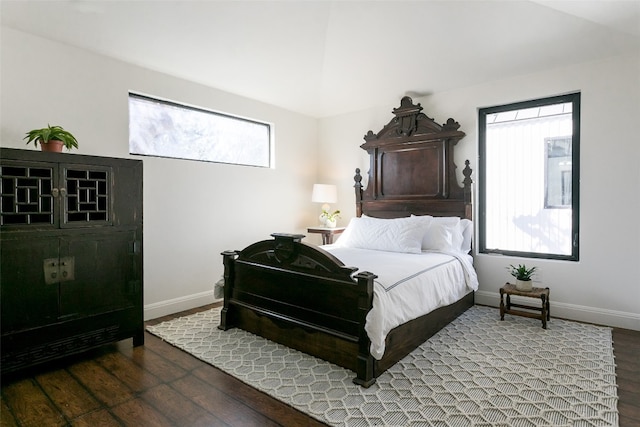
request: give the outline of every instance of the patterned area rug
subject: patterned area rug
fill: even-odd
[[[151,333],[238,378],[248,384],[330,425],[343,426],[507,426],[511,427],[568,426],[618,426],[616,377],[610,329],[555,319],[550,320],[547,330],[542,329],[540,321],[508,315],[500,322],[498,309],[474,306],[381,376],[371,388],[365,389],[352,383],[353,372],[237,329],[218,331],[220,308],[172,320],[147,328]]]

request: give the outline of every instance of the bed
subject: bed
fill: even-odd
[[[462,185],[458,184],[453,148],[465,135],[452,118],[441,126],[423,113],[421,105],[404,96],[398,108],[393,109],[394,116],[378,133],[368,132],[361,147],[369,154],[370,164],[366,189],[359,168],[354,177],[356,215],[334,245],[318,246],[303,243],[304,234],[273,233],[270,239],[257,242],[242,250],[223,252],[224,280],[220,329],[240,328],[339,365],[355,372],[354,382],[365,387],[371,386],[377,377],[474,304],[474,272],[471,264],[469,236],[462,229],[468,230],[472,214],[471,170],[468,159],[464,166]],[[441,258],[434,264],[461,265],[466,286],[453,295],[447,295],[426,314],[416,315],[383,333],[382,338],[371,339],[366,327],[372,328],[370,319],[382,298],[379,291],[403,281],[398,274],[414,275],[407,269],[428,270],[432,267],[399,267],[402,258],[420,262],[428,251]],[[445,230],[460,230],[464,241],[461,250],[425,250],[427,230],[434,231],[434,223],[443,224]],[[386,243],[373,239],[390,232],[391,237]],[[384,265],[396,267],[391,277]],[[445,233],[447,245],[451,243],[450,235]],[[405,247],[410,249],[403,257]]]

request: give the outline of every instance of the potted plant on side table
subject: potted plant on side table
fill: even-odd
[[[511,265],[507,268],[512,276],[516,278],[516,289],[523,291],[532,291],[532,277],[537,268],[538,267],[534,267],[528,268],[523,264],[519,264],[518,266]]]
[[[332,213],[326,210],[323,210],[321,215],[320,217],[326,227],[331,228],[335,228],[337,224],[337,219],[340,218],[340,210],[337,210]]]
[[[78,148],[78,143],[75,137],[69,132],[59,126],[51,126],[49,125],[45,128],[32,130],[26,133],[27,144],[33,141],[34,145],[36,146],[40,143],[42,151],[46,151],[61,152],[63,147],[66,147],[69,151],[73,148]]]

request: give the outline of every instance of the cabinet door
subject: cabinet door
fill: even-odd
[[[0,220],[0,226],[12,228],[21,226],[34,227],[54,227],[58,225],[58,216],[54,213],[58,210],[57,185],[57,169],[54,165],[46,163],[14,161],[3,159],[0,169],[0,195],[1,199]]]
[[[58,284],[47,284],[45,280],[45,261],[57,262],[59,254],[59,237],[42,237],[37,239],[20,240],[16,239],[3,239],[1,243],[2,247],[0,271],[1,289],[1,325],[3,334],[19,330],[40,326],[56,321],[58,317]]]
[[[62,237],[60,243],[60,258],[71,258],[74,265],[73,280],[64,280],[60,282],[60,319],[98,314],[116,310],[127,309],[142,303],[135,298],[140,296],[140,278],[136,268],[140,254],[134,253],[133,249],[136,238],[135,231],[116,232],[112,231],[108,233],[92,233],[70,237]]]
[[[110,167],[94,165],[62,164],[60,168],[60,194],[62,198],[61,228],[113,225],[113,217],[112,194],[113,188],[113,174]]]

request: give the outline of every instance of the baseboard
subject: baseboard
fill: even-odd
[[[145,321],[168,315],[213,303],[220,300],[214,298],[213,290],[209,291],[185,296],[173,299],[150,304],[144,306],[144,319]]]
[[[552,297],[550,310],[552,318],[554,317],[613,327],[635,330],[640,330],[640,314],[604,309],[593,307],[557,302]],[[498,292],[477,291],[475,295],[475,300],[476,304],[499,307],[500,297]],[[512,301],[524,301],[529,300],[525,303],[531,304],[531,299],[525,298],[512,297]]]

